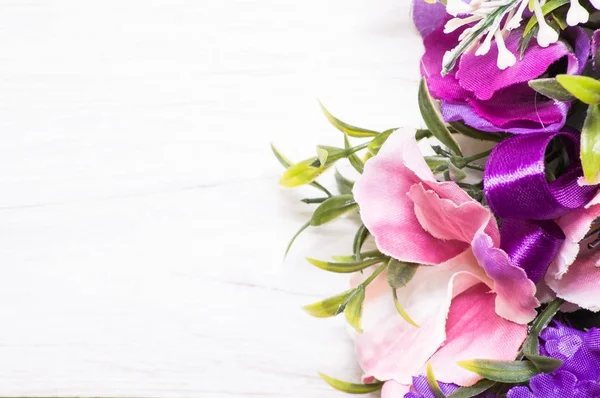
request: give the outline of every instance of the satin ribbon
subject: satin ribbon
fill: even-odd
[[[579,140],[576,134],[568,131],[554,134],[530,134],[511,137],[497,145],[492,152],[487,163],[484,178],[484,194],[489,205],[495,215],[502,218],[501,239],[501,248],[506,251],[512,263],[524,269],[531,280],[537,282],[544,276],[565,238],[564,234],[558,225],[552,220],[584,206],[595,196],[598,187],[581,186],[576,182],[583,174],[581,164],[578,156]],[[562,140],[569,156],[570,162],[567,171],[552,182],[547,181],[545,171],[545,154],[551,141],[558,137]]]
[[[484,178],[484,193],[488,203],[494,214],[502,218],[549,220],[566,214],[587,204],[594,197],[598,187],[590,186],[581,186],[576,182],[583,174],[578,155],[579,139],[575,134],[568,132],[552,134],[530,134],[512,137],[502,142],[495,147],[487,162]],[[546,181],[545,168],[545,153],[550,142],[558,136],[563,140],[570,159],[570,165],[566,173],[551,182]]]

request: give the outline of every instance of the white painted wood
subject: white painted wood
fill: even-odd
[[[318,96],[339,117],[351,123],[375,129],[419,125],[416,92],[421,44],[408,19],[408,0],[104,0],[7,0],[0,2],[0,254],[0,395],[105,395],[173,397],[343,397],[318,379],[317,370],[346,380],[360,379],[343,321],[310,319],[299,307],[346,289],[347,278],[312,269],[302,258],[347,253],[355,223],[348,219],[301,236],[284,265],[281,260],[287,241],[309,215],[309,208],[297,200],[316,192],[310,188],[294,191],[277,187],[280,170],[268,147],[271,140],[295,160],[313,154],[315,144],[341,144],[341,137],[319,113]]]

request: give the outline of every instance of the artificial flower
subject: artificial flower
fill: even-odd
[[[590,203],[581,209],[557,219],[557,223],[565,233],[566,239],[561,248],[545,279],[549,287],[560,297],[583,308],[593,311],[600,311],[600,227],[598,223],[600,216],[600,192]]]
[[[413,376],[419,375],[427,362],[431,362],[440,381],[469,386],[478,380],[478,376],[455,365],[456,360],[477,358],[514,359],[526,333],[525,326],[536,314],[535,286],[523,270],[511,264],[506,253],[499,249],[499,234],[497,225],[489,210],[471,198],[455,182],[438,182],[425,162],[412,133],[408,131],[397,131],[390,136],[376,157],[367,162],[363,175],[355,185],[354,194],[364,223],[374,237],[380,251],[401,261],[421,264],[409,285],[397,290],[398,299],[420,327],[416,328],[406,322],[396,313],[390,289],[383,273],[369,287],[364,305],[363,334],[355,336],[358,357],[365,374],[381,380],[394,380],[401,385],[410,385]],[[368,273],[355,276],[354,285],[360,283]]]
[[[569,42],[559,41],[544,48],[534,43],[529,46],[523,55],[511,68],[500,70],[496,64],[499,50],[498,43],[492,43],[490,51],[480,56],[473,52],[463,54],[458,62],[457,67],[445,76],[441,74],[444,55],[457,44],[463,31],[459,29],[445,34],[443,24],[424,37],[425,52],[421,61],[421,71],[434,98],[441,100],[441,109],[446,122],[463,120],[466,124],[483,131],[494,132],[506,132],[518,134],[537,132],[557,132],[564,126],[570,103],[549,99],[536,93],[528,84],[530,80],[558,73],[579,74],[583,71],[590,53],[590,41],[583,29],[578,27],[569,29],[564,33]],[[506,39],[505,46],[510,53],[516,53],[521,33],[519,29],[510,33]],[[427,11],[425,7],[414,7],[413,18],[419,26],[423,26],[420,14]],[[440,23],[437,19],[432,22]]]
[[[540,351],[542,355],[559,359],[563,361],[559,369],[551,374],[542,374],[535,376],[530,380],[529,387],[521,386],[512,388],[507,394],[507,398],[562,398],[566,397],[593,398],[600,396],[600,343],[600,329],[593,328],[586,332],[569,327],[559,322],[555,321],[553,326],[547,327],[540,335]]]

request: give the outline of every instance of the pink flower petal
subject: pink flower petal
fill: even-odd
[[[401,384],[393,380],[390,380],[385,382],[381,391],[381,398],[403,398],[406,393],[410,392],[410,386]]]
[[[555,260],[551,265],[548,271],[550,277],[560,279],[568,270],[570,266],[575,260],[579,252],[579,242],[583,239],[590,229],[592,223],[596,218],[600,217],[600,205],[597,204],[600,198],[600,193],[584,208],[573,212],[557,219],[556,221],[563,231],[566,237],[564,242],[559,251]]]
[[[440,198],[438,194],[431,190],[426,190],[422,184],[415,184],[411,188],[408,194],[409,198],[414,202],[414,211],[422,227],[428,232],[439,239],[448,240],[455,240],[465,242],[471,242],[479,229],[490,222],[490,212],[478,203],[474,201],[470,201],[457,204],[450,200]]]
[[[535,285],[527,276],[524,270],[511,264],[506,252],[496,247],[491,237],[481,230],[475,237],[472,244],[473,253],[489,277],[494,280],[493,290],[496,294],[496,313],[506,319],[521,324],[525,324],[533,320],[537,314],[536,309],[540,304],[535,297],[536,289]]]
[[[587,246],[587,241],[584,241],[581,245],[579,256],[575,262],[571,265],[566,273],[559,279],[553,277],[549,274],[546,279],[547,284],[556,292],[557,296],[588,310],[595,311],[600,311],[600,253],[598,248],[590,250]]]
[[[402,384],[410,385],[413,378],[446,339],[446,320],[452,298],[482,281],[489,285],[494,284],[485,274],[469,250],[439,266],[421,266],[410,283],[397,291],[399,301],[406,311],[420,327],[414,327],[401,318],[394,305],[391,288],[387,284],[385,272],[367,287],[367,296],[364,303],[362,325],[364,332],[361,334],[353,333],[359,362],[367,376],[373,376],[380,380],[393,379]],[[359,274],[364,280],[368,273]]]
[[[362,220],[374,237],[379,250],[386,254],[403,261],[427,264],[439,264],[456,256],[469,246],[463,242],[439,240],[423,229],[415,214],[413,202],[406,196],[412,186],[421,182],[431,185],[438,185],[432,173],[423,158],[412,133],[407,131],[393,133],[377,155],[367,163],[362,177],[355,183],[354,196],[360,207]],[[443,186],[442,190],[451,190]],[[455,190],[462,191],[459,187]],[[455,196],[461,195],[454,192]]]
[[[520,325],[506,320],[495,314],[494,295],[489,294],[489,288],[483,284],[478,284],[456,297],[452,303],[446,324],[447,339],[443,346],[432,357],[430,361],[437,379],[442,382],[453,383],[463,386],[470,386],[476,383],[481,377],[458,366],[456,361],[476,359],[511,360],[516,358],[520,347],[527,335],[527,325]]]

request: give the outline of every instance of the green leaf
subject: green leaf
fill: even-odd
[[[377,250],[372,250],[374,251],[360,252],[356,255],[346,255],[332,256],[332,259],[337,262],[349,263],[366,259],[370,258],[381,257],[385,260],[385,256]]]
[[[412,279],[416,273],[419,266],[418,264],[409,263],[405,262],[401,262],[397,260],[392,258],[389,262],[388,268],[387,279],[389,286],[396,289],[406,286]]]
[[[348,155],[348,159],[350,163],[356,171],[362,174],[364,169],[364,164],[361,159],[360,159],[356,153],[352,153]],[[348,135],[345,135],[344,140],[345,147],[347,150],[351,148],[349,140]]]
[[[550,373],[559,368],[563,363],[563,361],[559,359],[550,357],[530,354],[525,354],[525,356],[540,372],[545,373]]]
[[[351,289],[351,290],[315,303],[304,306],[303,309],[309,314],[314,317],[323,318],[332,317],[336,316],[344,311],[348,301],[355,293],[356,289]]]
[[[318,260],[311,258],[307,258],[307,261],[318,268],[326,271],[338,273],[351,273],[359,271],[369,267],[370,266],[380,263],[386,260],[385,258],[381,257],[377,257],[355,262],[329,262]]]
[[[330,123],[340,131],[350,136],[359,138],[372,137],[377,136],[379,133],[375,131],[353,126],[341,121],[335,117],[324,107],[322,103],[319,103],[323,112]]]
[[[556,78],[559,84],[575,97],[585,103],[591,105],[600,104],[600,82],[590,77],[573,75],[557,75]]]
[[[539,30],[539,26],[536,26],[519,40],[518,46],[519,58],[522,60],[526,51],[528,48],[532,39],[536,36]]]
[[[445,157],[441,156],[425,156],[424,158],[427,164],[430,168],[430,169],[435,170],[443,166],[445,166],[442,168],[446,169],[449,162],[449,159]]]
[[[541,10],[543,15],[545,16],[558,8],[562,6],[570,3],[570,0],[551,0],[543,5]],[[532,29],[538,25],[538,21],[535,13],[530,19],[523,32],[523,38],[530,33]]]
[[[320,145],[316,147],[317,149],[318,158],[322,166],[328,166],[332,164],[338,160],[347,157],[348,153],[347,149],[344,149],[330,146]]]
[[[419,326],[408,314],[404,309],[400,303],[397,296],[397,292],[395,288],[392,288],[393,298],[395,306],[399,314],[405,321],[413,326],[418,328]]]
[[[420,111],[427,127],[433,135],[437,139],[455,153],[462,156],[462,153],[458,144],[446,126],[438,109],[437,110],[437,105],[434,101],[429,92],[425,79],[421,79],[419,87],[418,100]]]
[[[482,393],[488,390],[496,384],[496,382],[489,380],[483,380],[480,381],[474,385],[470,387],[461,387],[453,392],[448,398],[471,398],[477,396]]]
[[[499,142],[508,137],[508,135],[504,134],[487,132],[476,129],[466,125],[462,122],[449,122],[451,132],[455,132],[471,138],[484,141],[488,141]]]
[[[355,201],[353,195],[349,194],[331,197],[327,200],[317,207],[311,218],[310,223],[311,226],[319,226],[329,222],[347,213],[358,209],[358,205]]]
[[[291,188],[300,186],[311,183],[325,171],[326,171],[328,167],[315,167],[311,165],[319,159],[315,158],[310,158],[289,167],[280,179],[280,185]]]
[[[550,302],[542,312],[538,314],[538,315],[531,324],[528,336],[523,345],[522,350],[522,354],[528,354],[539,355],[539,342],[538,337],[542,330],[547,327],[547,326],[559,310],[562,305],[565,301],[562,299],[555,299],[554,301]],[[520,355],[517,359],[521,359],[525,355]]]
[[[345,316],[348,323],[351,326],[361,335],[363,331],[361,327],[362,312],[363,302],[365,298],[365,287],[361,285],[356,289],[356,294],[353,295],[348,302],[344,311]]]
[[[292,162],[284,155],[277,149],[273,143],[271,143],[271,148],[273,153],[282,166],[287,169],[288,168],[292,166]]]
[[[380,149],[389,137],[396,129],[388,129],[374,138],[369,144],[368,146],[368,150],[373,156],[377,155]]]
[[[460,168],[456,166],[453,162],[449,162],[448,164],[448,168],[452,173],[452,180],[458,182],[463,180],[467,178],[467,174]]]
[[[328,376],[322,373],[319,373],[319,376],[328,384],[335,389],[339,391],[351,394],[365,394],[377,391],[381,389],[383,385],[383,382],[379,381],[375,383],[367,384],[360,384],[345,382]]]
[[[292,166],[292,162],[276,148],[274,144],[271,143],[271,148],[273,153],[277,159],[286,169]],[[325,193],[328,197],[331,197],[332,195],[327,189],[320,184],[315,181],[309,184]]]
[[[571,101],[576,98],[570,93],[554,78],[544,78],[542,79],[529,80],[528,85],[537,92],[547,97],[561,101]]]
[[[600,107],[597,105],[590,105],[587,114],[581,133],[581,151],[580,155],[583,168],[584,176],[588,183],[594,183],[600,171]]]
[[[534,376],[541,373],[532,362],[526,361],[502,361],[479,359],[460,361],[456,363],[465,369],[477,374],[484,378],[498,382],[514,384],[527,382]]]
[[[353,252],[357,261],[361,259],[360,258],[359,255],[365,242],[369,235],[370,234],[368,230],[364,224],[362,224],[358,229],[355,235],[353,242]]]
[[[302,226],[296,233],[292,238],[289,243],[286,249],[284,256],[288,256],[287,255],[293,244],[299,235],[310,226],[310,222],[308,222]]]
[[[433,394],[435,398],[447,398],[447,397],[443,392],[440,387],[439,384],[436,379],[432,368],[431,363],[427,363],[426,373],[427,379],[430,389]]]
[[[335,170],[335,179],[338,190],[340,194],[351,194],[353,189],[354,183],[354,182],[350,180],[345,177],[337,170]]]

